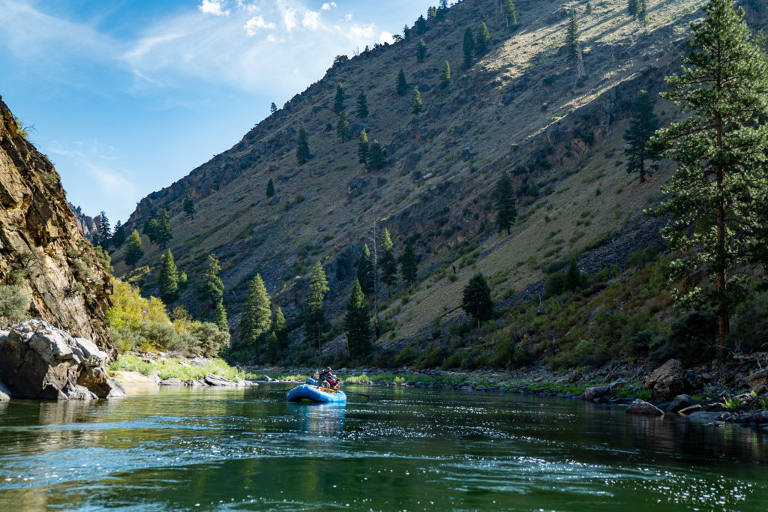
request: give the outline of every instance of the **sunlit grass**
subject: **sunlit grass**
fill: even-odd
[[[243,380],[246,376],[245,372],[236,369],[220,359],[209,359],[203,364],[192,364],[185,360],[174,358],[168,359],[162,362],[149,362],[133,355],[122,354],[108,367],[112,371],[135,371],[147,376],[155,374],[161,379],[178,378],[184,381],[203,379],[207,374],[214,374],[235,381]]]

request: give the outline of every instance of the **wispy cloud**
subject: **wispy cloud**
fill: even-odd
[[[216,16],[229,16],[230,12],[229,10],[225,10],[223,6],[223,0],[202,0],[202,1],[198,8],[202,13],[209,14]]]

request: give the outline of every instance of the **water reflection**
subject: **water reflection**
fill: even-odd
[[[334,436],[344,430],[344,421],[346,409],[346,404],[302,404],[288,403],[288,410],[295,414],[299,418],[298,427],[300,431],[307,432],[311,434],[329,437]]]

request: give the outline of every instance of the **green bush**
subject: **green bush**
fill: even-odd
[[[648,329],[635,333],[630,339],[629,344],[630,353],[637,356],[644,356],[648,355],[649,349],[654,339],[654,333]]]
[[[442,364],[442,368],[447,369],[453,369],[462,367],[463,359],[463,352],[457,351],[444,359]]]
[[[669,359],[678,359],[685,365],[695,364],[712,359],[715,353],[716,316],[708,312],[691,312],[673,323],[669,335],[659,338],[652,343],[649,357],[656,363],[660,364]]]
[[[22,321],[27,318],[30,300],[21,290],[19,286],[13,285],[7,286],[0,286],[0,326],[12,325]]]

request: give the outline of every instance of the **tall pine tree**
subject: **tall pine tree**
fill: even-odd
[[[348,350],[351,358],[356,359],[362,358],[368,356],[371,351],[371,322],[368,307],[359,281],[356,281],[353,287],[349,302],[348,303],[345,318],[345,329],[347,337]]]
[[[659,123],[654,111],[654,104],[647,91],[642,91],[632,106],[630,122],[624,136],[626,147],[624,152],[628,159],[626,169],[628,173],[637,173],[640,177],[640,182],[644,182],[649,172],[646,165],[647,161],[657,159],[656,155],[648,149],[648,143],[659,127]]]
[[[480,26],[478,27],[475,48],[477,55],[483,55],[488,52],[490,44],[490,36],[488,28],[485,22],[481,22]]]
[[[473,276],[465,288],[463,294],[462,307],[466,313],[476,320],[478,329],[482,322],[489,320],[493,317],[493,310],[494,306],[491,297],[490,289],[485,278],[479,273]]]
[[[285,350],[288,346],[289,339],[288,332],[287,322],[282,310],[279,306],[277,306],[272,323],[272,327],[273,331],[276,336],[278,344],[278,351]]]
[[[113,246],[117,249],[121,248],[124,243],[125,243],[127,236],[126,230],[119,219],[115,226],[111,241]]]
[[[266,197],[269,198],[273,197],[275,194],[275,189],[274,184],[272,179],[269,179],[266,189]]]
[[[422,39],[419,43],[417,47],[417,62],[419,63],[423,63],[425,59],[427,52],[427,46],[424,40]]]
[[[336,131],[337,131],[337,135],[341,142],[346,142],[349,136],[349,123],[347,119],[344,110],[339,115]]]
[[[463,59],[464,68],[468,68],[471,67],[474,53],[475,49],[475,42],[474,35],[472,29],[468,27],[465,31],[463,42],[463,51],[464,61]]]
[[[204,285],[202,290],[205,298],[214,312],[213,315],[214,320],[220,329],[228,331],[229,329],[226,310],[223,303],[224,289],[224,284],[220,277],[221,267],[218,259],[214,255],[210,254],[208,258],[208,267],[204,276]]]
[[[369,143],[367,134],[365,129],[363,129],[360,134],[359,138],[358,147],[358,152],[359,162],[364,165],[366,165],[368,161],[369,147]]]
[[[418,261],[413,248],[412,242],[408,239],[404,252],[401,257],[400,261],[401,273],[404,280],[407,284],[412,285],[417,281],[418,265]]]
[[[503,6],[503,13],[504,17],[507,27],[507,29],[511,29],[517,26],[517,17],[515,5],[513,0],[505,0]]]
[[[443,67],[441,74],[441,86],[446,89],[450,84],[451,76],[451,72],[450,63],[446,60]]]
[[[357,270],[357,279],[361,286],[364,294],[367,296],[371,296],[374,292],[374,269],[371,254],[367,244],[365,244],[362,250],[358,261]]]
[[[99,216],[97,237],[98,239],[97,244],[105,249],[109,247],[111,239],[111,231],[110,224],[105,212],[103,210]]]
[[[341,83],[337,84],[335,99],[334,100],[334,112],[340,115],[345,109],[345,97],[343,87]]]
[[[374,140],[370,145],[368,153],[368,167],[373,170],[379,170],[383,169],[386,165],[386,158],[382,147],[378,141]]]
[[[272,315],[270,298],[261,277],[258,273],[249,284],[248,292],[243,313],[240,324],[240,341],[242,345],[256,350],[263,349],[263,342],[265,337],[269,332],[272,325]]]
[[[575,67],[578,76],[580,77],[584,74],[583,65],[583,60],[580,39],[580,32],[577,18],[576,17],[575,11],[572,10],[569,18],[569,22],[567,31],[566,42],[568,53],[568,62]]]
[[[172,252],[169,249],[163,254],[159,278],[159,288],[162,299],[167,303],[174,301],[178,295],[178,272]]]
[[[496,208],[496,223],[499,233],[505,231],[509,235],[511,232],[511,228],[516,219],[517,212],[516,212],[514,188],[511,179],[505,171],[497,183],[494,192],[494,200]]]
[[[125,256],[126,265],[133,267],[140,261],[144,254],[141,238],[137,230],[134,229],[128,239]]]
[[[195,204],[190,192],[189,189],[185,189],[185,195],[183,201],[183,209],[187,217],[191,219],[194,218],[195,213],[196,209],[195,208]]]
[[[357,103],[357,116],[362,119],[368,118],[369,114],[369,110],[367,102],[367,98],[364,92],[362,91],[358,94]]]
[[[388,229],[384,228],[381,235],[380,244],[381,257],[379,261],[379,265],[381,269],[381,280],[387,285],[387,296],[389,297],[391,293],[391,287],[397,283],[397,262],[394,253],[394,246]]]
[[[168,212],[166,209],[162,209],[157,219],[157,227],[155,233],[155,239],[162,249],[166,248],[168,244],[173,237],[172,229],[170,223],[170,217]]]
[[[306,334],[308,339],[315,343],[319,354],[320,350],[323,329],[325,324],[324,307],[324,300],[326,295],[329,290],[327,278],[321,263],[317,262],[312,268],[310,281],[306,301],[305,322]]]
[[[420,114],[423,110],[423,103],[420,92],[418,87],[414,87],[413,93],[412,106],[412,114],[416,115]]]
[[[399,96],[405,96],[408,90],[408,83],[403,69],[401,68],[398,74],[396,90]]]
[[[296,155],[298,164],[303,165],[311,159],[311,154],[309,146],[308,135],[304,123],[300,127],[297,142]]]
[[[683,119],[659,131],[654,145],[664,148],[664,156],[678,162],[677,171],[663,189],[669,198],[657,209],[657,213],[674,217],[661,232],[680,257],[670,266],[690,276],[703,271],[711,276],[713,286],[703,292],[698,288],[685,292],[677,291],[677,298],[694,300],[709,299],[718,317],[718,338],[722,348],[730,331],[730,315],[739,290],[740,270],[756,251],[768,244],[766,238],[754,236],[764,227],[766,220],[759,215],[767,195],[768,177],[766,158],[768,152],[768,64],[761,40],[754,37],[743,18],[743,8],[736,10],[733,0],[711,0],[704,8],[706,15],[704,20],[693,25],[689,46],[691,50],[683,59],[682,73],[667,77],[668,91],[661,96],[681,106]]]

